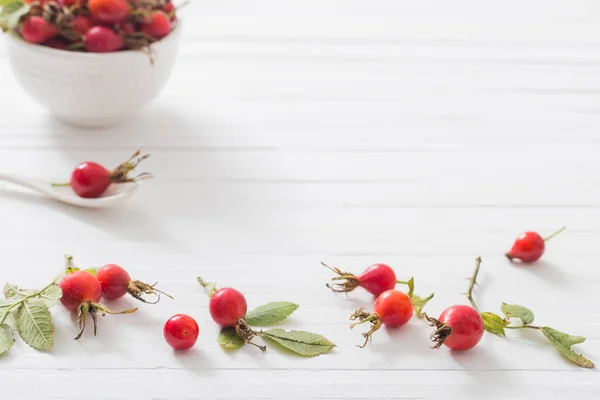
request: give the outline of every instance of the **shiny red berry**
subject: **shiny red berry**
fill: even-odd
[[[469,306],[463,305],[455,305],[445,309],[437,320],[429,318],[427,319],[437,328],[432,337],[436,344],[435,347],[438,348],[443,344],[454,350],[467,350],[472,348],[480,342],[484,332],[484,326],[482,318],[478,311]]]
[[[88,30],[84,37],[84,44],[85,48],[88,52],[99,53],[113,52],[122,49],[124,45],[124,41],[123,37],[110,28],[102,26],[95,26]]]
[[[195,320],[188,315],[182,314],[176,314],[169,319],[165,324],[163,330],[164,338],[171,347],[176,350],[186,350],[194,346],[199,335],[199,327]]]
[[[211,298],[209,304],[209,310],[212,318],[220,327],[231,327],[236,326],[238,320],[245,317],[247,310],[247,303],[243,294],[236,290],[231,288],[222,288],[215,292]]]
[[[127,18],[131,11],[131,8],[129,4],[126,0],[88,0],[88,8],[93,19],[101,23],[108,24],[116,24]]]
[[[515,241],[510,251],[505,255],[511,260],[516,259],[526,263],[534,262],[541,258],[545,251],[545,241],[549,240],[564,230],[564,227],[546,238],[542,238],[538,233],[529,231],[520,234]]]
[[[113,300],[123,297],[128,291],[128,286],[131,281],[130,275],[121,267],[115,264],[108,264],[98,269],[96,276],[101,285],[103,297],[109,300]]]
[[[161,39],[166,36],[171,32],[171,21],[168,15],[161,11],[153,11],[148,18],[148,21],[142,24],[142,32],[148,36],[152,38],[157,40]]]
[[[32,16],[24,21],[20,29],[20,33],[24,40],[30,43],[41,44],[48,41],[57,34],[57,28],[40,16]]]
[[[70,311],[77,311],[82,304],[90,302],[96,303],[100,301],[102,295],[100,283],[98,281],[93,275],[85,271],[76,271],[76,272],[68,274],[60,281],[59,285],[62,291],[61,304]]]
[[[367,268],[361,275],[357,276],[347,272],[343,272],[337,268],[333,268],[323,264],[325,266],[335,272],[338,276],[332,279],[334,283],[327,286],[335,292],[349,292],[360,286],[375,296],[378,296],[385,291],[393,289],[397,285],[396,275],[392,268],[385,264],[374,264]]]
[[[79,196],[85,198],[96,198],[102,195],[107,190],[111,183],[109,176],[111,172],[101,165],[94,162],[83,162],[76,167],[71,176],[70,185],[74,192]]]

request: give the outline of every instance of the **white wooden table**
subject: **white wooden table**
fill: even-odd
[[[74,164],[89,159],[115,165],[139,147],[152,153],[144,168],[156,174],[137,197],[120,210],[88,211],[59,205],[6,185],[0,185],[0,281],[40,288],[61,268],[63,254],[72,253],[81,266],[118,262],[140,279],[160,282],[160,287],[177,297],[131,315],[102,318],[98,338],[88,333],[75,343],[75,322],[60,306],[53,309],[56,331],[55,351],[48,355],[28,349],[21,341],[0,361],[0,399],[180,399],[596,399],[600,388],[598,370],[583,370],[565,361],[540,337],[510,332],[508,340],[486,335],[474,351],[452,354],[445,348],[436,352],[428,348],[428,326],[416,318],[403,329],[378,333],[367,349],[357,349],[361,331],[348,330],[348,315],[361,304],[371,308],[372,300],[364,291],[336,297],[323,286],[332,275],[318,264],[322,260],[358,273],[373,262],[389,263],[403,279],[415,275],[419,294],[437,293],[427,309],[434,315],[452,303],[465,303],[464,293],[477,254],[484,258],[477,297],[482,309],[498,312],[502,301],[530,306],[539,322],[589,339],[577,348],[594,361],[600,361],[600,218],[598,174],[600,170],[600,4],[596,1],[506,1],[493,5],[476,1],[244,0],[197,1],[184,11],[185,36],[176,72],[162,96],[128,124],[103,131],[82,131],[55,123],[20,90],[11,73],[0,41],[0,170],[53,179],[67,176]],[[275,300],[297,301],[302,306],[284,327],[320,332],[339,345],[333,353],[312,359],[293,358],[272,348],[264,354],[251,347],[226,355],[215,342],[218,329],[209,318],[206,296],[195,280],[198,274],[244,291],[251,307]],[[529,269],[512,265],[502,256],[519,232],[532,229],[547,234],[563,225],[569,229],[550,243],[544,261]],[[201,325],[201,336],[194,350],[176,355],[162,339],[162,325],[174,313],[190,313]],[[115,308],[130,306],[134,300],[122,300]]]

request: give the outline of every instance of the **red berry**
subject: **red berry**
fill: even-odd
[[[162,8],[162,11],[165,13],[173,20],[175,19],[175,11],[176,13],[175,7],[173,3],[169,1],[169,2],[165,4]]]
[[[149,20],[145,23],[142,24],[142,32],[148,36],[152,38],[157,40],[161,39],[166,36],[171,32],[171,21],[168,15],[161,11],[155,11],[149,16]]]
[[[70,183],[71,187],[78,196],[85,198],[96,198],[103,194],[107,190],[111,183],[110,178],[110,172],[104,167],[94,162],[85,162],[78,165],[75,169],[72,174]],[[92,32],[95,27],[89,32]]]
[[[124,41],[123,37],[111,29],[103,26],[94,26],[85,34],[84,41],[84,45],[87,51],[97,53],[113,52],[122,49],[124,45]]]
[[[23,22],[20,31],[23,39],[30,43],[40,44],[46,42],[52,38],[57,34],[57,28],[40,16],[32,16]]]
[[[450,307],[443,311],[438,320],[428,318],[437,328],[432,337],[438,349],[443,343],[448,347],[454,350],[467,350],[473,348],[482,338],[484,331],[484,326],[482,318],[478,311],[469,306],[463,305],[456,305]]]
[[[92,28],[94,24],[93,20],[90,16],[86,15],[77,15],[72,19],[71,24],[73,31],[80,35],[84,35]]]
[[[385,264],[375,264],[367,268],[360,276],[356,276],[350,273],[343,272],[337,268],[333,268],[322,264],[339,275],[332,279],[335,283],[327,286],[335,292],[349,292],[360,286],[375,296],[378,296],[382,293],[395,287],[397,282],[395,273],[392,268]],[[335,281],[343,281],[340,283]]]
[[[61,6],[65,7],[69,7],[73,6],[78,5],[78,0],[58,0],[58,2]]]
[[[538,233],[529,231],[520,234],[515,241],[510,251],[506,255],[510,260],[517,259],[527,263],[534,262],[541,258],[545,250],[545,242],[564,230],[564,227],[546,238],[542,238]]]
[[[408,295],[397,290],[388,290],[377,297],[374,307],[374,312],[381,320],[384,325],[391,327],[398,327],[404,325],[412,318],[413,312],[413,306],[411,300]]]
[[[115,264],[107,264],[99,269],[96,276],[101,285],[103,297],[109,300],[114,300],[122,297],[127,293],[131,294],[134,298],[146,303],[157,303],[160,299],[160,293],[172,298],[171,296],[155,288],[154,285],[150,285],[138,280],[131,280],[130,275],[121,267]],[[156,300],[152,302],[147,301],[142,296],[146,294],[151,294],[156,296]]]
[[[128,286],[131,281],[130,275],[120,266],[113,264],[109,264],[98,269],[96,277],[100,283],[103,297],[109,300],[113,300],[123,297],[128,291]]]
[[[151,177],[152,175],[148,173],[143,173],[133,178],[128,176],[129,172],[133,171],[139,163],[150,155],[142,155],[140,151],[137,151],[125,162],[119,165],[115,170],[111,172],[101,165],[94,162],[84,162],[78,165],[72,173],[69,185],[78,196],[85,198],[96,198],[100,196],[107,190],[111,183],[116,183],[135,182],[139,180]],[[111,30],[105,27],[93,27],[85,36],[86,40],[90,37],[94,36],[94,40],[98,29],[103,33],[106,29],[112,35],[116,35],[123,43],[123,39]],[[58,186],[66,186],[63,184],[58,184]]]
[[[165,323],[163,331],[164,337],[168,344],[175,350],[186,350],[194,346],[197,340],[199,333],[199,327],[195,320],[190,316],[183,314],[177,314],[173,316]]]
[[[395,290],[387,290],[377,297],[374,307],[374,313],[370,314],[364,311],[362,307],[353,314],[350,318],[352,320],[360,320],[349,327],[353,328],[359,324],[369,322],[372,326],[368,332],[363,334],[365,341],[363,345],[359,345],[358,347],[364,348],[374,332],[376,332],[383,324],[389,327],[399,327],[405,324],[412,318],[413,312],[413,305],[409,296],[402,292]]]
[[[100,301],[102,293],[100,284],[96,278],[88,272],[84,271],[77,271],[63,277],[59,284],[62,291],[61,303],[70,311],[77,311],[82,304],[91,302],[96,303]]]
[[[54,38],[44,43],[44,47],[45,46],[56,49],[63,50],[68,50],[68,43],[64,40],[58,38]]]
[[[247,303],[243,294],[236,290],[231,288],[223,288],[214,293],[209,302],[209,310],[212,318],[216,323],[222,327],[231,327],[236,326],[238,320],[245,317],[247,310]]]
[[[88,5],[91,15],[96,21],[107,24],[115,24],[120,22],[126,18],[130,14],[131,8],[129,4],[126,0],[89,0]]]

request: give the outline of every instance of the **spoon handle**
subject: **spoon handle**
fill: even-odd
[[[5,182],[17,185],[48,195],[52,195],[52,188],[50,184],[45,182],[34,179],[17,176],[15,175],[0,173],[0,180]]]

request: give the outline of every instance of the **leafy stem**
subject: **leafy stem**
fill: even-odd
[[[31,298],[40,297],[42,296],[43,292],[50,288],[57,283],[53,280],[52,282],[39,291],[26,295],[18,300],[12,303],[0,305],[0,309],[5,309],[0,320],[0,326],[2,326],[6,320],[10,312],[18,306],[19,306]],[[23,292],[18,292],[21,293]]]
[[[478,311],[478,308],[474,300],[472,295],[474,287],[477,283],[477,281],[476,281],[480,268],[482,260],[481,257],[477,257],[476,260],[476,265],[475,270],[471,278],[470,277],[470,282],[468,290],[466,294],[466,296],[469,300],[473,308]]]
[[[213,298],[212,297],[217,291],[216,284],[212,282],[208,282],[206,281],[201,277],[197,277],[198,282],[206,289],[208,290],[208,294],[209,298]]]
[[[533,325],[529,325],[523,324],[524,325],[514,326],[504,326],[505,329],[521,329],[526,328],[538,330],[542,330],[542,327]]]

